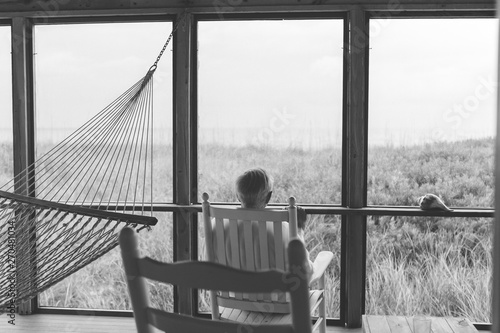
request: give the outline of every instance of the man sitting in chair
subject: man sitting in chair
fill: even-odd
[[[236,194],[238,199],[241,203],[241,208],[256,209],[264,209],[271,199],[273,187],[273,181],[266,171],[260,168],[255,168],[246,171],[237,178],[236,183]],[[297,207],[298,236],[304,243],[304,232],[306,220],[306,214],[303,208]],[[271,268],[275,266],[273,260],[275,253],[274,237],[272,229],[268,227],[268,248]],[[289,228],[288,223],[282,223],[283,244],[288,244],[289,240]],[[309,258],[309,254],[306,250],[308,261],[308,269],[306,273],[309,280],[313,271],[313,264]],[[253,224],[254,245],[259,243],[258,237],[257,224]],[[245,261],[245,248],[240,243],[240,254],[243,264]],[[256,252],[254,257],[260,259],[259,246],[255,246]],[[229,244],[225,245],[230,254]],[[259,260],[257,259],[257,270],[259,267]],[[238,239],[243,239],[241,233]]]

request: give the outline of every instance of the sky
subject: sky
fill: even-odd
[[[370,129],[380,133],[387,132],[385,123],[393,123],[401,129],[399,134],[393,133],[392,140],[399,140],[397,136],[406,134],[409,142],[413,141],[412,136],[429,136],[433,140],[445,139],[450,140],[486,135],[493,136],[495,132],[497,49],[498,21],[494,19],[480,19],[408,20],[378,21],[372,22],[372,30],[377,31],[371,39],[370,62]],[[395,126],[389,125],[389,129]]]
[[[341,135],[342,107],[343,26],[340,20],[240,21],[200,22],[198,45],[198,103],[200,136],[204,142],[216,141],[231,144],[261,143],[274,145],[305,144],[309,147],[340,146]],[[369,81],[369,141],[375,144],[411,144],[440,140],[459,140],[464,138],[495,135],[495,117],[498,20],[494,19],[382,19],[371,21]],[[100,111],[145,74],[156,58],[171,29],[171,23],[151,23],[46,25],[35,27],[35,68],[37,125],[39,136],[56,141]],[[164,141],[171,139],[172,67],[171,46],[163,57],[155,74],[155,122]],[[0,128],[5,128],[10,122],[10,28],[0,26],[0,111],[3,121]]]

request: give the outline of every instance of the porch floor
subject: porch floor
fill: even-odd
[[[9,324],[10,319],[4,314],[0,316],[0,332],[4,333],[17,332],[58,333],[129,333],[136,332],[134,319],[130,317],[87,316],[85,315],[58,315],[52,314],[20,315],[15,315],[15,325]],[[349,329],[333,326],[328,326],[326,330],[330,333],[362,333],[362,329]]]

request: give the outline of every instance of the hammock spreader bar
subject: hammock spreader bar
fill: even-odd
[[[157,224],[157,218],[149,216],[119,213],[111,211],[94,209],[81,206],[76,206],[43,200],[7,192],[0,190],[0,198],[7,199],[23,204],[27,204],[33,209],[42,209],[66,211],[76,214],[108,220],[125,221],[129,223],[138,224],[146,226],[153,226]]]

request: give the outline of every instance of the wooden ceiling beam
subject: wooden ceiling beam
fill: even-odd
[[[161,15],[176,14],[187,8],[194,13],[219,14],[244,13],[285,12],[300,12],[347,11],[357,7],[367,11],[390,12],[439,11],[492,11],[496,9],[496,2],[492,0],[440,0],[436,1],[424,0],[354,0],[350,1],[344,0],[172,0],[168,1],[160,0],[109,0],[105,1],[93,0],[26,0],[22,1],[6,0],[0,0],[0,18],[6,18],[20,16],[35,18],[68,17],[80,16],[139,15]]]

